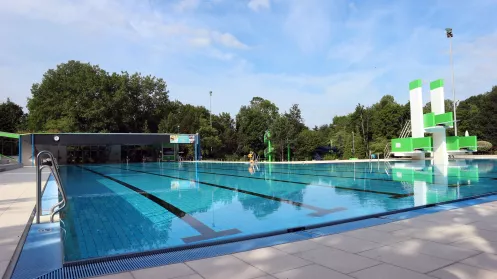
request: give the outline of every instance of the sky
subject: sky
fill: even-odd
[[[497,82],[497,0],[409,0],[151,0],[0,0],[0,103],[8,98],[25,107],[33,83],[41,82],[44,72],[72,59],[98,65],[108,72],[126,71],[152,75],[165,79],[172,99],[209,108],[209,91],[213,91],[212,102],[212,113],[230,112],[233,116],[256,95],[272,101],[284,112],[293,104],[299,104],[306,124],[311,126],[331,123],[333,116],[351,113],[358,103],[368,106],[378,101],[383,95],[390,94],[401,104],[408,101],[408,82],[422,78],[424,86],[423,101],[429,101],[429,82],[441,78],[445,79],[445,93],[447,98],[452,98],[452,89],[449,46],[445,33],[446,26],[453,28],[453,52],[456,99],[462,99],[489,91]]]

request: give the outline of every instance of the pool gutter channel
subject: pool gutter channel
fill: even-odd
[[[476,200],[480,198],[496,195],[497,198],[497,191],[489,193],[448,201],[396,210],[357,217],[305,226],[295,227],[268,232],[236,237],[228,239],[211,241],[203,243],[180,245],[162,249],[151,250],[147,251],[123,254],[105,257],[101,257],[75,261],[67,261],[63,263],[63,267],[72,267],[83,266],[89,264],[100,263],[109,261],[141,257],[146,256],[169,253],[208,247],[238,242],[257,239],[286,234],[298,234],[301,236],[305,236],[309,239],[326,235],[335,234],[339,232],[329,233],[317,233],[313,230],[361,221],[377,219],[378,223],[373,225],[366,225],[350,229],[351,230],[359,229],[416,217],[420,215],[430,214],[435,212],[418,212],[424,209],[440,207],[436,212],[450,210],[454,208],[447,208],[441,207],[447,204],[451,204],[471,200]],[[412,212],[411,216],[403,216],[399,218],[389,218],[387,217],[406,212]],[[479,203],[456,206],[455,208],[464,207],[489,202],[481,199]]]

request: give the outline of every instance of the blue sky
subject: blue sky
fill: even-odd
[[[0,4],[0,102],[8,97],[24,106],[32,83],[40,81],[45,70],[72,59],[97,64],[109,72],[119,71],[138,72],[155,75],[167,81],[171,98],[197,105],[209,106],[209,90],[213,91],[213,113],[228,112],[235,115],[241,105],[247,104],[254,95],[274,101],[283,112],[297,102],[301,107],[306,124],[313,126],[330,123],[333,116],[351,112],[358,102],[369,106],[386,94],[392,94],[398,102],[406,103],[408,98],[408,82],[420,78],[427,84],[432,80],[442,78],[446,79],[446,96],[451,97],[449,57],[449,44],[444,29],[451,26],[454,30],[455,89],[458,99],[485,92],[497,83],[497,25],[494,18],[497,13],[497,0],[464,1],[460,0],[374,0],[112,0],[23,0],[5,1]],[[425,103],[429,97],[427,89],[424,94]]]

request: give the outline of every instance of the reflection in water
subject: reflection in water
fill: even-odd
[[[233,164],[190,163],[176,164],[142,164],[95,166],[90,167],[143,190],[175,206],[216,231],[235,228],[246,234],[257,233],[298,226],[333,221],[456,199],[495,191],[497,164],[488,160],[457,160],[446,166],[432,166],[429,161],[380,162],[336,164],[263,164],[259,165]],[[144,197],[107,179],[95,176],[74,167],[62,167],[63,178],[69,200],[68,205],[62,216],[67,226],[67,236],[64,245],[66,260],[141,251],[184,244],[181,238],[199,235],[188,224],[164,208],[156,206]],[[343,208],[347,210],[320,215],[309,214],[309,207],[326,209]],[[310,205],[305,207],[283,205],[273,197]],[[132,173],[133,169],[142,171]]]
[[[460,186],[467,186],[479,182],[479,171],[478,164],[474,163],[469,164],[465,161],[449,161],[449,165],[433,165],[426,161],[412,161],[408,162],[399,162],[393,163],[391,167],[392,179],[399,182],[409,184],[413,187],[414,197],[414,206],[418,206],[435,203],[447,200],[460,199]]]

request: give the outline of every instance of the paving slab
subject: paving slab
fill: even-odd
[[[445,279],[493,279],[497,278],[497,273],[490,271],[459,263],[454,264],[435,271],[427,274],[436,278]]]
[[[391,265],[387,264],[383,264],[352,273],[349,275],[359,279],[385,279],[389,278],[408,279],[433,279],[433,277],[406,269]]]
[[[319,265],[311,265],[275,274],[274,277],[282,279],[352,279],[354,278],[346,275],[324,267]]]
[[[466,259],[460,262],[462,263],[476,267],[494,271],[497,272],[497,255],[495,254],[483,253],[480,254]]]
[[[455,261],[448,260],[420,253],[416,251],[412,251],[401,249],[397,247],[386,246],[361,253],[359,255],[380,261],[403,268],[422,273],[426,273],[443,267],[455,262]]]
[[[210,258],[194,261],[187,262],[185,263],[204,278],[209,279],[222,279],[229,278],[248,279],[260,277],[267,275],[266,273],[231,255],[219,256],[221,257]]]
[[[232,255],[255,267],[268,273],[272,274],[304,266],[311,264],[311,262],[295,256],[283,252],[275,248],[271,247],[259,249],[234,254]]]
[[[332,248],[326,247],[316,249],[296,254],[300,257],[307,260],[324,266],[345,274],[357,271],[380,264],[380,262],[369,258],[350,253],[340,250]]]

